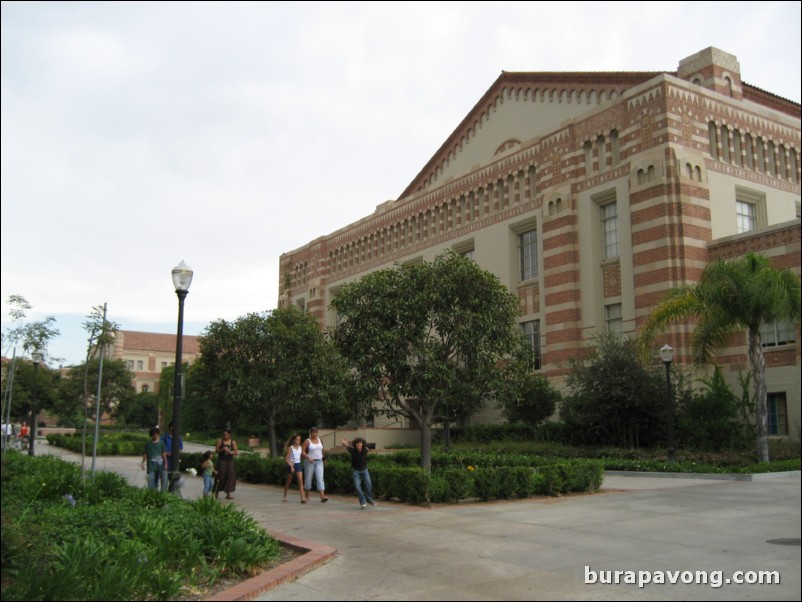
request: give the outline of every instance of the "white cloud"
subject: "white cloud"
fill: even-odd
[[[144,324],[170,333],[176,311],[169,270],[183,258],[197,273],[187,301],[187,320],[207,321],[272,308],[278,299],[278,256],[369,214],[379,203],[397,197],[498,76],[505,71],[675,70],[680,59],[712,44],[739,57],[744,81],[795,100],[800,98],[800,52],[800,18],[799,2],[729,3],[706,2],[510,3],[392,2],[388,3],[2,3],[2,296],[23,294],[42,315],[83,316],[107,300],[111,317],[129,330]],[[84,353],[61,353],[76,362]]]

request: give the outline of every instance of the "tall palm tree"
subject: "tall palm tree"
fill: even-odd
[[[800,278],[787,269],[779,270],[772,267],[766,257],[750,253],[742,258],[731,260],[718,260],[706,265],[697,284],[681,287],[670,291],[639,328],[638,344],[642,353],[648,354],[651,342],[668,324],[692,318],[697,319],[691,342],[692,357],[696,365],[703,365],[709,362],[716,348],[726,346],[730,335],[746,330],[748,335],[748,353],[755,390],[756,439],[759,462],[769,462],[767,431],[767,392],[765,364],[761,336],[761,326],[779,321],[787,321],[797,325],[800,320]]]

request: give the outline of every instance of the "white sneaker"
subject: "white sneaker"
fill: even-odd
[[[361,509],[365,510],[364,509],[366,508],[366,504],[364,503],[361,504]]]

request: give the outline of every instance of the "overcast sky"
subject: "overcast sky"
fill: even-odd
[[[50,365],[78,363],[84,358],[86,336],[80,326],[93,307],[108,303],[108,317],[124,329],[175,333],[178,308],[170,271],[183,259],[196,275],[185,304],[185,334],[198,334],[212,320],[272,309],[277,304],[279,256],[371,213],[379,203],[396,198],[503,71],[674,71],[681,59],[712,45],[737,56],[744,81],[789,99],[800,102],[800,2],[423,2],[383,3],[2,2],[2,328],[8,331],[8,295],[22,295],[33,305],[28,322],[53,315],[62,334],[49,346]]]

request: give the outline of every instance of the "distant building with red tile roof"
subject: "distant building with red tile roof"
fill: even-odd
[[[168,366],[175,365],[176,341],[176,335],[159,333],[119,330],[116,334],[115,340],[111,350],[111,359],[122,359],[134,375],[133,383],[137,392],[147,391],[158,392],[161,371]],[[184,335],[182,346],[183,362],[190,364],[194,363],[199,354],[199,336]]]

